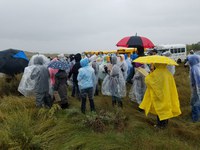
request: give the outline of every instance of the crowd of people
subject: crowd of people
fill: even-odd
[[[29,64],[26,68],[20,83],[18,90],[26,96],[33,95],[36,97],[36,107],[40,108],[43,107],[50,108],[55,100],[55,93],[57,92],[60,98],[60,103],[61,108],[65,109],[69,107],[69,93],[67,93],[67,83],[68,85],[70,80],[72,84],[72,91],[71,96],[76,98],[81,101],[81,112],[86,113],[86,99],[89,98],[90,108],[91,111],[95,111],[94,96],[98,96],[100,92],[104,95],[111,96],[112,107],[123,107],[123,98],[128,94],[130,100],[136,102],[140,111],[144,110],[146,115],[150,112],[151,113],[157,115],[157,123],[154,127],[163,128],[167,127],[168,119],[175,117],[181,114],[180,106],[175,82],[173,76],[175,72],[175,66],[164,64],[149,64],[133,63],[133,60],[139,57],[144,57],[144,49],[140,48],[128,58],[126,54],[115,54],[103,55],[103,54],[88,56],[78,53],[74,55],[70,55],[67,59],[62,53],[54,58],[47,58],[46,56],[38,54],[33,56],[30,60]],[[189,55],[187,59],[191,69],[190,73],[192,92],[191,104],[192,108],[192,118],[194,122],[199,121],[200,107],[200,56],[194,55]],[[51,63],[56,61],[67,65],[67,68],[57,67],[49,67]],[[127,91],[126,84],[131,84],[131,90]],[[149,55],[157,55],[157,51],[153,50]],[[141,68],[147,72],[145,76],[140,70]],[[170,52],[162,54],[165,56],[170,57]]]

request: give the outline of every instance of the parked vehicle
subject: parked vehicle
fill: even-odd
[[[172,56],[170,57],[173,59],[178,63],[184,62],[185,61],[187,56],[187,52],[186,45],[184,44],[170,44],[166,45],[160,45],[156,46],[156,48],[158,52],[158,54],[163,55],[161,54],[167,51],[171,52]]]

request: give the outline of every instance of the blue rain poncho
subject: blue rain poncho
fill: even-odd
[[[79,72],[77,77],[79,88],[80,90],[89,88],[93,87],[95,90],[96,84],[96,79],[95,75],[94,70],[91,66],[87,65],[89,64],[89,62],[88,58],[85,58],[81,60],[80,63],[82,68],[79,69]]]
[[[121,69],[117,64],[117,57],[115,56],[113,57],[111,57],[111,61],[113,65],[112,69],[111,70],[110,74],[107,75],[104,79],[102,85],[102,93],[103,95],[114,96],[121,98],[121,97],[125,97],[126,95],[126,85],[125,80],[122,73]]]
[[[199,120],[200,114],[200,56],[199,56],[195,54],[193,55],[188,56],[188,61],[190,68],[190,77],[191,93],[191,98],[192,114],[192,119],[194,122]]]

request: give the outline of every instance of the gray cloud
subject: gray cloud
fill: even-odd
[[[190,44],[200,41],[200,28],[199,30],[200,22],[198,15],[200,14],[200,0],[165,0],[167,1],[153,0],[149,1],[145,0],[92,0],[67,0],[17,0],[0,0],[0,18],[1,22],[0,31],[0,49],[17,48],[29,51],[33,51],[48,52],[52,53],[59,52],[69,53],[87,50],[117,49],[115,45],[119,40],[125,36],[134,35],[137,33],[138,35],[145,36],[152,40],[154,44],[181,43]]]

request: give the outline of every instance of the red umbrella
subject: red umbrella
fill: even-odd
[[[129,37],[125,37],[120,40],[116,45],[116,46],[121,47],[132,47],[139,48],[137,47],[149,48],[153,48],[154,46],[154,45],[148,38],[140,36],[127,36]]]

